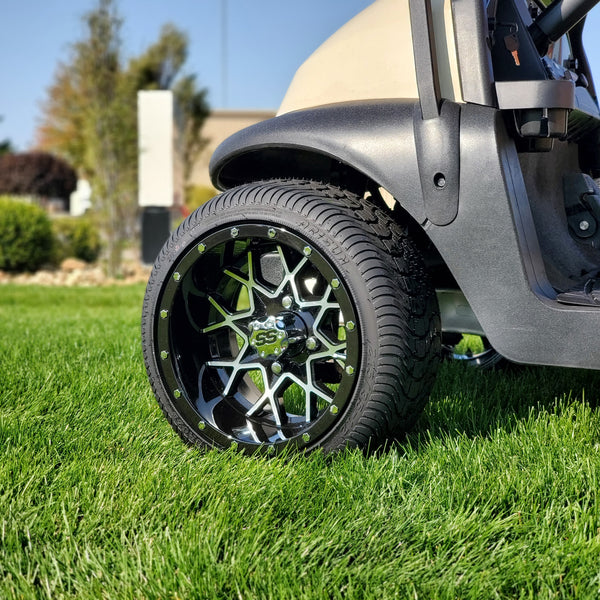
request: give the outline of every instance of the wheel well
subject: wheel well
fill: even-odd
[[[329,183],[359,194],[363,192],[369,178],[349,165],[329,155],[299,148],[271,147],[247,151],[232,158],[223,166],[218,175],[217,186],[226,189],[254,181],[268,179],[295,178],[319,181]]]
[[[420,225],[401,205],[400,201],[390,196],[394,202],[385,201],[380,184],[354,167],[332,156],[312,150],[278,146],[251,150],[234,157],[225,164],[218,175],[218,186],[226,189],[258,180],[289,178],[312,180],[334,185],[367,198],[392,217],[394,221],[407,230],[418,246],[425,259],[428,270],[436,286],[450,288],[458,287],[451,273],[441,256]]]

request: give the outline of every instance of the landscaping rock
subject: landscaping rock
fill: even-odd
[[[10,283],[26,285],[61,286],[83,286],[87,287],[113,285],[120,285],[147,282],[152,267],[142,265],[138,262],[133,260],[125,262],[123,266],[123,277],[117,279],[107,277],[101,267],[95,264],[89,264],[74,258],[68,258],[63,261],[58,269],[48,269],[40,270],[34,273],[26,273],[14,274],[0,271],[0,285]]]
[[[71,273],[75,271],[80,271],[84,270],[88,266],[86,262],[75,258],[67,258],[63,260],[60,266],[60,270],[66,272]]]

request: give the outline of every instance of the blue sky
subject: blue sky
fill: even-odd
[[[227,46],[228,82],[226,94],[222,84],[222,0],[118,0],[119,10],[124,19],[123,33],[124,48],[129,56],[139,54],[157,39],[162,24],[170,21],[188,33],[190,40],[190,53],[186,71],[197,74],[199,85],[209,88],[209,101],[213,108],[277,108],[297,67],[318,45],[346,21],[370,4],[372,0],[227,0]],[[19,0],[14,2],[3,2],[0,18],[0,79],[2,83],[0,95],[0,141],[8,137],[19,150],[26,150],[33,139],[45,91],[52,82],[57,63],[68,58],[70,44],[83,37],[84,31],[80,17],[97,4],[94,0]]]
[[[123,29],[124,49],[129,56],[138,54],[157,39],[162,24],[170,21],[186,31],[190,38],[190,55],[187,65],[187,72],[196,73],[200,84],[209,89],[210,105],[215,108],[277,108],[297,67],[317,46],[342,24],[370,4],[372,0],[227,0],[227,86],[223,87],[222,18],[222,0],[119,0],[118,4],[125,22]],[[9,138],[19,150],[26,150],[33,141],[43,99],[59,61],[68,59],[70,44],[81,38],[84,32],[80,17],[97,3],[93,0],[21,0],[4,4],[0,23],[0,80],[2,84],[0,95],[0,140]],[[593,9],[586,26],[588,55],[594,67],[596,85],[600,86],[600,7]]]

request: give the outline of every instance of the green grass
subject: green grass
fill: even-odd
[[[152,397],[142,363],[139,334],[142,287],[73,290],[2,286],[0,293],[0,598],[156,598],[289,599],[340,598],[598,598],[600,594],[600,451],[600,374],[562,369],[533,368],[486,374],[454,363],[443,367],[429,407],[414,433],[403,444],[370,457],[353,452],[331,458],[316,454],[268,460],[186,448],[171,430]]]
[[[474,355],[482,353],[485,350],[484,343],[481,337],[477,335],[463,334],[461,341],[457,344],[455,348],[455,352],[462,355]]]

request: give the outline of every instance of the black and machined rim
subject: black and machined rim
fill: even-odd
[[[188,425],[195,428],[201,438],[218,447],[237,447],[251,451],[259,449],[272,453],[291,445],[296,448],[306,447],[323,438],[342,416],[352,395],[360,364],[360,324],[345,282],[331,262],[312,244],[297,233],[271,224],[245,223],[211,231],[180,256],[163,285],[155,313],[156,353],[159,371],[171,401]]]

